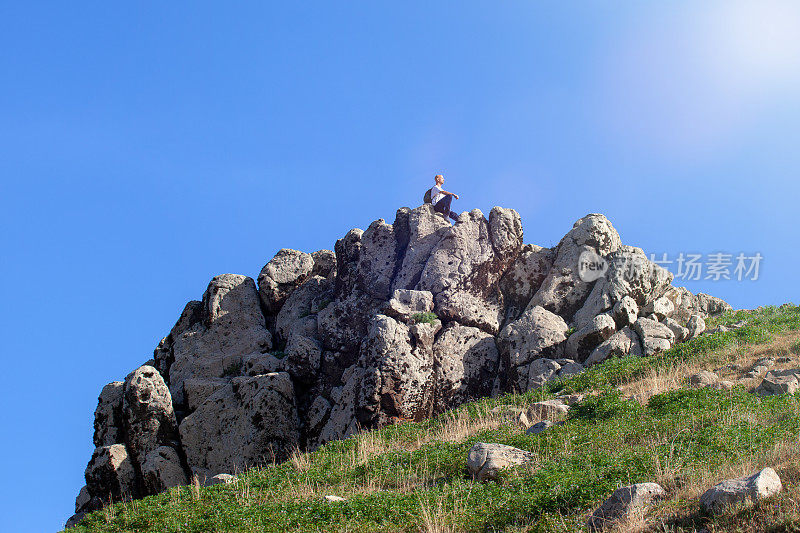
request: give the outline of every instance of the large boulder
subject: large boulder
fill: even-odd
[[[531,362],[536,359],[545,358],[558,359],[563,353],[563,343],[567,338],[568,326],[561,317],[539,306],[529,307],[520,318],[510,323],[502,330],[497,338],[498,345],[502,354],[506,359],[508,367],[511,371],[512,387],[525,392],[530,388],[528,377]]]
[[[599,363],[611,357],[623,357],[629,355],[641,357],[643,353],[640,341],[638,336],[631,328],[626,326],[619,331],[615,333],[605,341],[595,348],[589,357],[584,363],[587,366]]]
[[[673,344],[675,339],[674,334],[667,326],[657,321],[642,317],[637,320],[633,327],[634,331],[639,335],[642,343],[643,352],[645,356],[650,356],[670,348]]]
[[[85,476],[86,486],[90,494],[99,498],[105,503],[109,503],[109,495],[112,501],[118,501],[138,497],[139,494],[134,466],[124,445],[120,444],[109,445],[96,448],[85,470]]]
[[[397,419],[407,419],[420,420],[432,413],[434,367],[433,354],[433,342],[435,333],[442,327],[438,320],[433,324],[421,323],[410,326],[383,315],[377,315],[372,321],[361,349],[359,366],[366,371],[361,386],[359,405],[365,425],[378,426]]]
[[[258,277],[258,287],[260,296],[265,308],[270,313],[277,313],[280,309],[287,297],[311,275],[314,269],[314,259],[311,254],[291,249],[281,249],[263,268]]]
[[[592,282],[583,281],[579,274],[579,259],[583,253],[588,252],[604,257],[618,250],[622,244],[619,235],[607,218],[600,214],[590,214],[574,223],[573,228],[560,242],[555,251],[555,256],[552,268],[531,300],[528,306],[540,306],[561,316],[572,317],[583,305],[593,286]],[[600,309],[591,316],[595,316],[606,309]]]
[[[526,308],[533,295],[539,288],[552,267],[555,254],[554,250],[534,245],[524,245],[517,257],[507,270],[500,283],[500,287],[507,305],[520,312]]]
[[[639,309],[645,308],[652,302],[662,296],[668,289],[673,278],[671,273],[657,264],[650,262],[645,254],[641,249],[629,246],[622,246],[607,257],[608,269],[604,276],[596,281],[581,307],[572,318],[572,323],[576,328],[581,328],[591,321],[594,316],[612,309],[627,296],[634,300]]]
[[[333,283],[329,280],[320,276],[312,276],[301,286],[294,291],[285,301],[275,320],[275,330],[279,338],[286,341],[294,334],[298,334],[314,338],[318,338],[318,322],[317,315],[334,301],[333,290]]]
[[[150,452],[142,465],[141,470],[145,488],[148,494],[156,494],[173,487],[180,486],[188,484],[188,480],[177,453],[174,448],[167,446],[162,446]]]
[[[584,361],[588,358],[595,348],[608,339],[615,333],[616,327],[614,319],[608,314],[602,314],[597,316],[583,328],[573,333],[569,337],[565,346],[565,356],[580,361]]]
[[[382,218],[371,224],[361,237],[361,247],[357,269],[356,279],[359,289],[370,296],[383,300],[388,299],[390,295],[392,282],[396,268],[396,264],[398,253],[397,239],[392,225],[386,223]]]
[[[456,406],[469,400],[490,395],[497,368],[499,357],[494,337],[476,328],[451,323],[438,336],[433,347],[433,351],[437,372],[435,387],[437,391],[436,411],[442,411]]]
[[[648,316],[654,313],[659,320],[663,320],[671,316],[675,310],[674,303],[669,298],[662,296],[650,302],[641,309],[641,314]]]
[[[782,488],[781,480],[775,471],[768,467],[749,476],[723,481],[702,494],[700,498],[700,505],[703,510],[712,514],[720,514],[730,507],[745,504],[757,502],[779,493]]]
[[[119,381],[115,381],[106,385],[102,390],[98,398],[98,405],[95,411],[94,418],[94,433],[93,440],[95,447],[101,447],[123,442],[124,428],[122,410],[124,383]]]
[[[282,372],[250,377],[236,377],[225,387],[217,391],[180,424],[181,440],[189,467],[200,479],[222,473],[240,471],[248,467],[285,460],[299,441],[299,424],[292,381],[287,373]]]
[[[211,279],[200,305],[186,310],[168,337],[160,344],[155,357],[159,369],[165,371],[173,401],[179,404],[184,404],[184,380],[191,378],[229,377],[231,368],[237,373],[244,356],[254,353],[265,353],[272,348],[271,334],[267,329],[255,283],[252,278],[231,274],[225,274]]]
[[[480,481],[495,479],[501,470],[523,464],[532,460],[534,456],[533,454],[510,446],[499,444],[478,442],[469,450],[467,460],[467,465],[470,472],[474,478]]]
[[[125,440],[133,462],[141,468],[150,452],[162,446],[178,446],[178,427],[169,390],[160,374],[154,367],[143,365],[127,376],[124,384],[123,407],[125,426]]]
[[[587,523],[587,527],[593,531],[600,531],[611,528],[624,520],[633,518],[647,509],[653,501],[664,497],[665,493],[663,487],[656,483],[639,483],[618,489],[594,511]]]

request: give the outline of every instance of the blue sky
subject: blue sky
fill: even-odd
[[[130,8],[98,2],[0,4],[0,172],[3,293],[3,399],[0,468],[8,482],[0,487],[0,529],[7,531],[54,531],[69,517],[91,452],[92,415],[100,388],[146,361],[189,299],[199,299],[212,275],[229,272],[253,275],[283,246],[308,251],[329,248],[352,227],[364,228],[375,218],[393,219],[397,207],[418,205],[435,172],[445,174],[447,188],[460,194],[455,210],[511,206],[522,214],[526,242],[553,247],[577,219],[591,211],[607,214],[626,242],[652,253],[760,253],[764,256],[758,281],[697,281],[685,284],[745,308],[800,300],[796,272],[800,257],[796,227],[800,150],[800,6],[788,1],[702,3],[585,2],[578,10],[557,2],[261,2],[232,4],[139,2]]]

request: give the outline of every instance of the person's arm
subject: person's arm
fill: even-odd
[[[455,199],[459,199],[459,197],[457,194],[443,190],[441,190],[441,193],[447,195],[453,196]]]

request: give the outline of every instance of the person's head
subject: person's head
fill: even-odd
[[[434,179],[435,179],[436,186],[437,185],[442,185],[444,181],[444,179],[443,175],[439,174],[437,174]]]

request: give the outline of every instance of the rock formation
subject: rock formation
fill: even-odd
[[[189,302],[168,335],[156,347],[153,359],[121,381],[103,387],[95,415],[94,451],[75,513],[96,509],[111,499],[135,498],[188,482],[194,476],[207,481],[220,474],[233,474],[246,467],[286,460],[294,448],[309,450],[358,431],[404,420],[419,420],[476,398],[539,387],[547,381],[579,372],[587,365],[620,355],[652,355],[703,332],[705,316],[731,309],[724,301],[671,286],[672,274],[649,261],[641,249],[624,245],[608,218],[594,213],[580,219],[553,250],[524,244],[520,217],[514,210],[494,207],[487,218],[478,209],[463,213],[453,227],[427,205],[415,209],[401,208],[392,224],[378,219],[365,230],[353,229],[335,244],[335,251],[302,252],[283,249],[261,269],[257,284],[251,277],[229,274],[213,277],[200,301]],[[582,281],[577,260],[586,251],[608,260],[609,271],[596,281]]]

